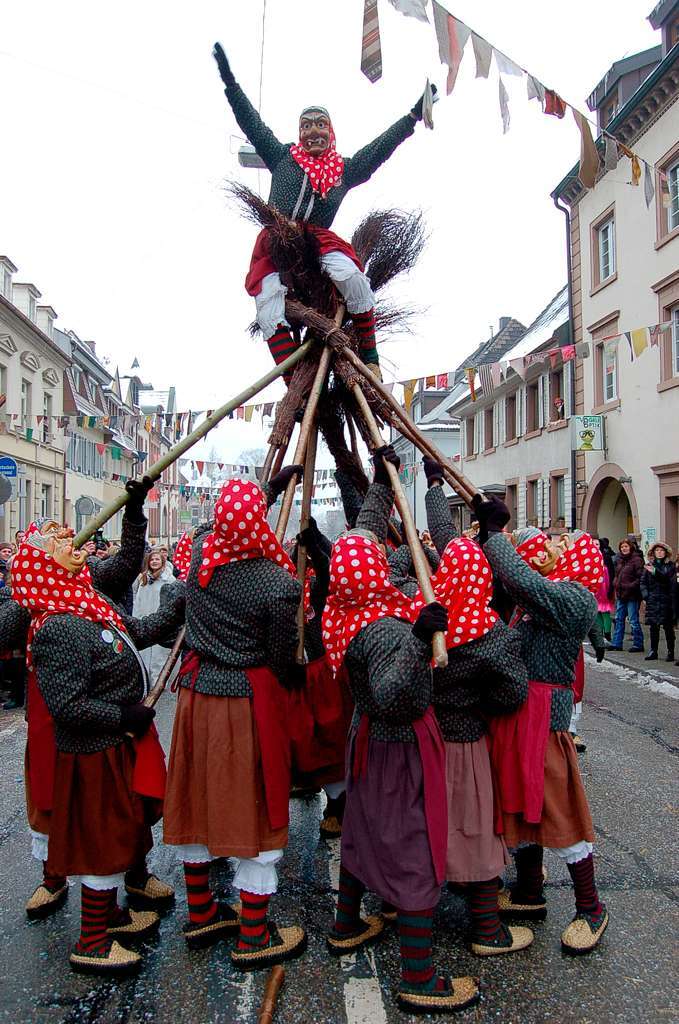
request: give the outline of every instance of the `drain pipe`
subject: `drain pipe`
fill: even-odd
[[[571,219],[569,207],[561,204],[557,195],[553,194],[553,200],[555,207],[565,215],[568,297],[569,319],[570,328],[569,332],[571,344],[575,342],[574,333],[575,329],[573,308],[574,310],[571,240]],[[571,529],[575,531],[577,524],[576,479],[576,452],[571,449]],[[571,374],[570,391],[571,415],[575,415],[575,399],[576,393],[574,368]]]

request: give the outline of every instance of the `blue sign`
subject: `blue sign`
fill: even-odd
[[[0,459],[0,474],[10,479],[16,479],[18,474],[17,463],[14,459],[8,456],[2,456]]]

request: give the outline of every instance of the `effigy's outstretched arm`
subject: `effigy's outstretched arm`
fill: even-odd
[[[259,113],[235,79],[221,44],[215,43],[213,51],[225,89],[225,94],[239,126],[269,170],[273,171],[284,155],[288,148],[278,140],[272,131],[263,121]]]

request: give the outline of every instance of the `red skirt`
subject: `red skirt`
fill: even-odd
[[[263,279],[270,274],[278,272],[271,255],[269,233],[265,227],[257,237],[251,258],[249,270],[245,280],[245,290],[253,297],[260,293]],[[331,230],[308,224],[306,229],[313,233],[318,243],[321,256],[333,252],[341,252],[354,262],[362,273],[364,268],[351,245]]]
[[[291,745],[293,778],[297,783],[320,786],[344,780],[346,743],[354,707],[349,686],[343,668],[334,676],[325,656],[306,664],[306,684],[304,689],[290,694]]]

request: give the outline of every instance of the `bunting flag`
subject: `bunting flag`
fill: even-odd
[[[562,347],[562,358],[564,363],[575,359],[576,353],[575,348],[573,344]]]
[[[436,386],[440,389],[448,387],[448,382],[449,376],[447,373],[437,374],[436,382]]]
[[[644,161],[644,195],[647,207],[649,209],[655,196],[654,174],[652,169],[648,163]]]
[[[524,357],[519,357],[514,359],[510,359],[509,362],[510,367],[522,378],[520,379],[525,379],[526,373],[526,368],[524,362]]]
[[[527,75],[527,90],[528,100],[538,99],[541,105],[544,106],[546,98],[546,90],[540,81],[531,75]]]
[[[412,17],[424,22],[428,22],[428,17],[426,11],[426,0],[390,0],[390,2],[395,9],[407,16]]]
[[[604,169],[608,172],[616,169],[618,161],[618,146],[616,140],[610,136],[606,136],[604,142]]]
[[[412,379],[403,383],[404,391],[404,404],[406,412],[409,414],[412,403],[416,385],[417,383],[417,379]]]
[[[551,115],[561,119],[565,117],[567,106],[564,100],[553,90],[546,89],[544,92],[544,114]]]
[[[360,70],[372,84],[382,77],[382,65],[381,44],[377,0],[364,0],[364,13]]]
[[[658,173],[660,188],[662,206],[665,208],[669,208],[672,204],[672,199],[669,186],[669,179],[665,171],[659,171]]]
[[[508,95],[502,79],[500,76],[499,83],[499,101],[503,130],[503,135],[508,132],[510,125],[510,117]]]
[[[465,369],[465,371],[467,378],[468,384],[470,391],[472,401],[475,402],[477,397],[476,393],[475,384],[475,368],[471,367]]]
[[[493,49],[497,68],[500,74],[505,74],[517,76],[522,76],[524,72],[522,68],[501,51],[497,49]]]
[[[635,357],[639,357],[645,349],[649,347],[649,328],[641,328],[630,331],[631,339],[631,347]]]
[[[495,390],[491,372],[491,364],[486,363],[480,365],[478,368],[479,379],[483,392],[484,396],[489,396]]]
[[[578,176],[583,185],[587,188],[594,188],[599,167],[599,154],[590,129],[589,123],[581,113],[572,107],[574,118],[580,132],[581,140],[580,163]]]
[[[120,461],[122,458],[122,449],[118,446],[112,446],[111,451],[111,458],[115,461]]]
[[[434,23],[438,44],[441,63],[446,64],[449,69],[446,86],[447,95],[453,91],[463,54],[464,48],[469,38],[471,31],[469,27],[448,13],[437,1],[433,0]]]
[[[492,46],[482,37],[472,31],[471,36],[476,65],[476,70],[475,77],[487,79],[489,74],[493,51]]]

